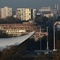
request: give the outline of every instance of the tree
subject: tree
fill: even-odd
[[[9,23],[7,24],[16,23],[22,23],[22,21],[20,19],[16,18],[15,18],[12,16],[8,17],[4,18],[6,19],[0,19],[0,23],[2,24],[2,23],[4,24]]]
[[[36,17],[35,20],[36,23],[40,25],[42,25],[47,24],[45,23],[49,20],[48,19],[47,17]]]
[[[60,30],[56,32],[56,40],[60,40]]]
[[[39,56],[41,57],[35,57],[34,60],[53,60],[53,56],[49,54],[45,54],[43,55]]]
[[[55,52],[56,54],[54,55],[56,55],[53,60],[60,60],[60,32],[59,30],[56,34],[56,49],[59,51]],[[58,39],[59,39],[59,40],[58,41]]]
[[[56,48],[59,49],[60,49],[60,40],[57,40],[56,43]]]
[[[22,60],[22,55],[19,54],[20,49],[18,48],[21,48],[17,46],[13,46],[9,49],[7,49],[7,48],[2,51],[2,56],[1,54],[0,60]]]
[[[53,60],[60,60],[60,51],[54,58]]]
[[[58,16],[56,21],[60,21],[60,16]]]

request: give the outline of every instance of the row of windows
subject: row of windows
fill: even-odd
[[[25,32],[25,30],[8,30],[5,32]]]
[[[34,26],[35,28],[35,25],[33,24],[25,23],[27,24],[24,23],[22,24],[0,24],[0,26],[6,27],[10,27],[14,26],[12,27],[17,26],[25,26],[23,27],[28,26]]]

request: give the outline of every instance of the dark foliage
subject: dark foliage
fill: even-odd
[[[16,18],[15,18],[12,16],[8,17],[4,18],[6,19],[0,19],[0,24],[5,24],[8,23],[6,24],[17,23],[22,23],[22,22],[20,19]]]

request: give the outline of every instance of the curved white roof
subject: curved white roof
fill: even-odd
[[[19,45],[20,44],[30,37],[36,32],[34,31],[26,35],[18,37],[10,38],[0,38],[0,50],[4,49],[5,48],[7,47],[5,46],[15,45]]]

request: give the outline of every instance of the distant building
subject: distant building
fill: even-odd
[[[51,10],[51,8],[49,7],[41,7],[39,10],[39,12],[42,12],[40,13],[45,12],[50,12]]]
[[[12,12],[13,17],[15,14],[16,16],[16,11],[15,10],[13,11]]]
[[[14,18],[16,18],[16,15],[13,15]]]
[[[36,31],[36,33],[30,38],[35,38],[33,39],[38,40],[40,37],[40,27],[38,26],[34,23],[35,24],[27,22],[23,22],[22,24],[0,24],[0,30],[4,32],[3,33],[9,34],[8,35],[13,37],[16,36],[24,35],[30,33],[28,32]],[[42,38],[44,35],[47,35],[47,32],[43,32],[42,30],[41,34]]]
[[[17,8],[16,13],[16,18],[18,18],[22,20],[26,20],[26,21],[30,19],[31,19],[31,9],[29,8]]]
[[[48,17],[46,18],[53,17],[54,17],[54,14],[52,13],[48,14],[44,14],[44,16]]]
[[[57,10],[55,9],[51,9],[51,13],[56,14],[57,14]]]
[[[42,15],[39,11],[37,14],[36,12],[36,17],[41,17]]]
[[[54,17],[54,14],[58,12],[55,10],[53,10],[49,7],[41,7],[39,10],[41,16],[45,16],[49,18],[50,17]]]
[[[57,10],[57,14],[59,14],[60,16],[60,10]]]
[[[56,10],[60,10],[60,4],[55,4],[55,8]]]
[[[31,19],[35,19],[36,15],[36,9],[31,9]]]
[[[12,8],[6,7],[2,8],[1,7],[0,13],[1,11],[1,18],[5,18],[9,16],[12,16]]]

